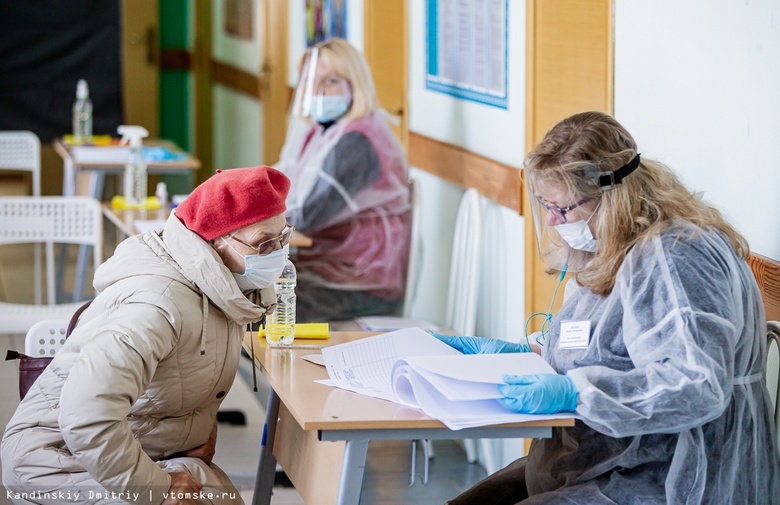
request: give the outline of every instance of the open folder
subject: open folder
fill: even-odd
[[[464,355],[418,328],[409,328],[326,348],[322,352],[330,380],[318,382],[420,409],[430,416],[440,420],[449,428],[455,430],[470,427],[545,419],[571,417],[572,413],[541,416],[515,413],[505,409],[497,400],[502,397],[497,388],[504,374],[556,373],[541,357],[533,353],[523,353]]]

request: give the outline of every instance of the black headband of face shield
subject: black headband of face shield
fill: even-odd
[[[640,154],[638,153],[631,161],[622,167],[614,171],[599,173],[599,186],[603,189],[608,189],[617,184],[621,184],[623,179],[633,172],[638,168],[640,161]]]

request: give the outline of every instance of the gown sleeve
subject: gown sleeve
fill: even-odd
[[[374,184],[381,176],[381,164],[376,151],[367,137],[359,132],[350,130],[336,144],[333,149],[324,159],[322,171],[296,222],[290,222],[303,232],[321,229],[348,205],[349,198],[361,190]]]

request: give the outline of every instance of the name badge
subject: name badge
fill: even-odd
[[[564,349],[586,349],[589,343],[591,322],[587,320],[585,321],[562,321],[560,335],[559,348]]]

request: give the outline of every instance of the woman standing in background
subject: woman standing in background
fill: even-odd
[[[292,187],[287,200],[289,223],[313,239],[313,247],[299,250],[294,261],[298,270],[297,317],[299,322],[348,319],[359,316],[398,314],[403,302],[411,225],[410,204],[405,153],[389,127],[386,115],[379,107],[372,78],[364,57],[345,40],[334,38],[315,45],[303,55],[286,141],[277,167],[291,179]]]

